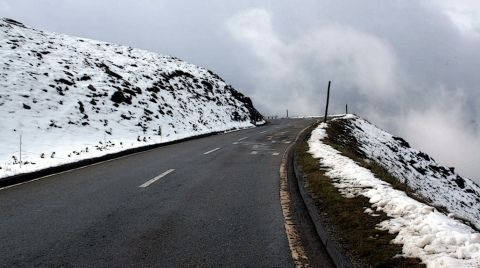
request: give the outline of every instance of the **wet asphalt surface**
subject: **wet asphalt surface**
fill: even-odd
[[[0,265],[5,267],[20,266],[238,266],[261,266],[292,267],[293,263],[287,240],[279,197],[279,167],[284,151],[302,129],[312,123],[312,119],[278,119],[265,126],[192,140],[155,149],[0,190]],[[140,186],[170,169],[174,170],[145,187]]]

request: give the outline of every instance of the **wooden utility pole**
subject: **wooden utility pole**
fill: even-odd
[[[326,107],[325,112],[324,121],[326,124],[328,112],[329,100],[330,91],[331,81],[329,81],[328,84],[327,94]]]
[[[288,108],[286,111],[286,118],[289,118]]]
[[[348,114],[348,104],[346,104],[345,108],[346,110],[345,109],[345,114]]]

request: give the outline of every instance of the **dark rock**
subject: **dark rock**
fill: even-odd
[[[15,20],[8,18],[4,18],[3,21],[7,22],[7,23],[21,27],[26,28],[24,24]]]
[[[96,91],[96,88],[92,85],[90,83],[90,86],[89,84],[87,88],[92,91]]]
[[[97,63],[99,64],[95,64],[100,68],[102,68],[105,72],[106,73],[111,76],[117,79],[122,79],[124,78],[120,75],[111,70],[106,64],[102,63]]]
[[[418,155],[420,157],[427,161],[430,161],[431,159],[428,155],[422,152],[419,152]]]
[[[74,82],[67,80],[63,78],[58,79],[54,80],[54,81],[58,83],[62,83],[67,85],[70,86],[74,85]]]
[[[459,187],[462,189],[466,188],[465,187],[465,180],[461,177],[457,175],[457,176],[454,181],[455,181],[455,182],[458,186]]]
[[[111,97],[111,99],[114,103],[119,104],[124,103],[128,104],[132,104],[131,99],[133,98],[130,96],[128,96],[123,93],[120,91],[116,91]]]
[[[80,76],[80,81],[86,81],[91,80],[91,77],[85,74],[81,77]]]
[[[410,147],[409,143],[404,140],[403,138],[397,137],[393,137],[393,139],[397,141],[401,146],[406,148],[410,148]]]
[[[80,101],[78,101],[80,113],[84,114],[85,111],[83,103]]]

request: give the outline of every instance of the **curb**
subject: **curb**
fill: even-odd
[[[302,133],[311,127],[306,127],[297,134],[293,143],[287,146],[283,154],[279,171],[280,183],[280,200],[284,221],[284,226],[291,254],[295,267],[311,267],[309,258],[306,254],[304,246],[301,241],[301,237],[295,224],[292,220],[292,192],[290,185],[292,179],[289,175],[289,168],[291,171],[291,163],[293,151],[292,150],[297,142]],[[296,181],[292,181],[294,185]]]
[[[315,204],[315,200],[310,195],[306,187],[305,178],[302,168],[298,162],[298,154],[296,151],[299,142],[305,142],[311,131],[303,131],[290,149],[294,151],[289,157],[288,162],[289,166],[293,164],[293,169],[295,177],[301,197],[314,224],[317,233],[331,258],[337,267],[343,267],[347,268],[354,267],[352,260],[347,255],[345,252],[322,224],[321,213]]]

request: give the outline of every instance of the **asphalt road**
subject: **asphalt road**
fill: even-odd
[[[283,152],[299,131],[311,123],[310,119],[283,119],[277,120],[266,126],[188,141],[159,148],[0,190],[0,265],[5,267],[20,266],[237,266],[293,266],[285,230],[279,196],[279,168]]]

